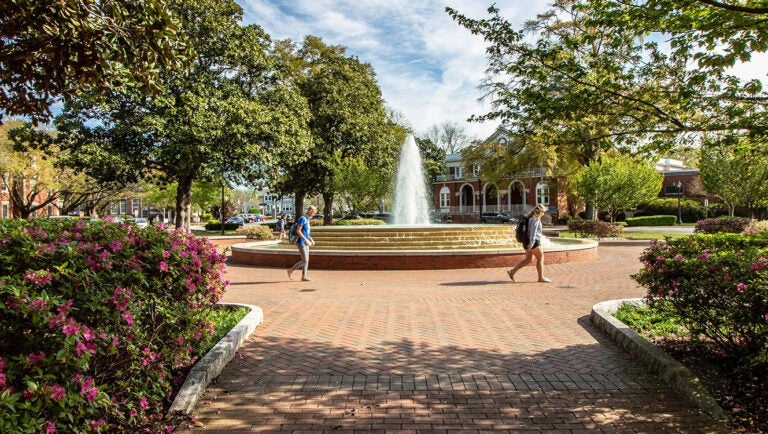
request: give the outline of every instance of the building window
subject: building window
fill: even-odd
[[[450,192],[448,188],[446,187],[442,187],[439,194],[440,202],[440,208],[449,208],[450,206]]]
[[[3,203],[2,206],[2,218],[9,218],[9,206],[7,203]]]
[[[1,191],[5,193],[7,193],[9,191],[7,186],[4,181],[0,181]]]
[[[123,215],[126,214],[126,200],[121,200],[119,203],[119,214]]]
[[[458,167],[456,167],[456,176],[458,179],[462,178],[462,167],[460,166]]]
[[[480,165],[478,164],[474,164],[473,167],[473,176],[476,177],[478,176],[480,169]]]
[[[53,214],[54,208],[52,204],[49,204],[47,207],[47,214],[48,216],[52,216]]]
[[[543,182],[539,182],[536,186],[536,204],[542,204],[548,206],[550,202],[549,195],[549,187],[547,183]]]

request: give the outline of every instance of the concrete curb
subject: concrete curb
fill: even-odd
[[[638,306],[644,305],[644,299],[621,299],[607,301],[596,304],[592,307],[591,318],[593,323],[606,333],[623,348],[639,358],[656,372],[673,388],[684,393],[688,398],[690,402],[696,405],[714,418],[721,418],[725,416],[724,412],[698,378],[693,375],[686,367],[652,344],[611,315],[623,304],[628,303]]]
[[[187,414],[192,412],[199,399],[205,391],[207,386],[214,378],[218,377],[225,366],[234,357],[236,352],[256,327],[263,322],[263,312],[261,308],[253,305],[234,303],[220,303],[227,305],[247,307],[251,310],[244,318],[201,359],[194,365],[173,402],[168,412],[169,416],[180,412]]]

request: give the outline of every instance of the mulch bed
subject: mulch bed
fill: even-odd
[[[728,416],[728,423],[734,432],[745,433],[768,434],[768,363],[747,369],[739,369],[739,361],[725,357],[710,343],[678,339],[660,339],[651,341],[658,347],[691,370],[707,388]]]

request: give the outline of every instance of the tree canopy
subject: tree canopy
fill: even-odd
[[[60,1],[46,0],[6,0],[0,11],[0,123],[5,115],[26,115],[35,122],[49,120],[52,115],[49,107],[60,97],[68,99],[90,89],[100,94],[135,87],[154,93],[161,89],[160,69],[182,70],[190,63],[192,50],[179,31],[178,22],[169,12],[170,0],[103,0],[99,1],[79,0]]]
[[[189,0],[171,4],[172,10],[180,20],[180,32],[192,43],[196,53],[194,66],[185,72],[162,70],[162,93],[154,96],[133,92],[112,95],[102,104],[94,104],[94,99],[83,99],[69,106],[58,122],[63,144],[79,154],[84,167],[104,179],[121,176],[136,179],[151,176],[156,182],[177,183],[176,222],[177,227],[189,227],[192,186],[194,180],[215,181],[224,179],[236,183],[256,183],[270,173],[276,165],[289,163],[299,157],[309,144],[307,124],[309,114],[305,100],[294,86],[289,86],[276,71],[278,59],[272,52],[271,40],[258,25],[241,26],[242,10],[234,1]]]

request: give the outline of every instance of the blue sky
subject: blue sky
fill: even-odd
[[[475,36],[454,22],[443,10],[448,5],[465,15],[475,18],[485,17],[487,8],[492,3],[479,0],[436,1],[427,0],[237,0],[244,10],[244,22],[259,24],[273,39],[290,39],[300,44],[306,34],[322,37],[325,43],[347,47],[347,53],[373,65],[386,103],[389,107],[402,113],[417,133],[423,132],[433,125],[446,121],[457,122],[471,137],[486,138],[496,129],[496,123],[469,123],[465,120],[473,114],[485,114],[488,110],[488,105],[477,100],[483,95],[478,86],[483,78],[486,65],[485,44],[481,37]],[[509,21],[521,23],[545,9],[547,3],[542,0],[496,0],[495,4]]]

